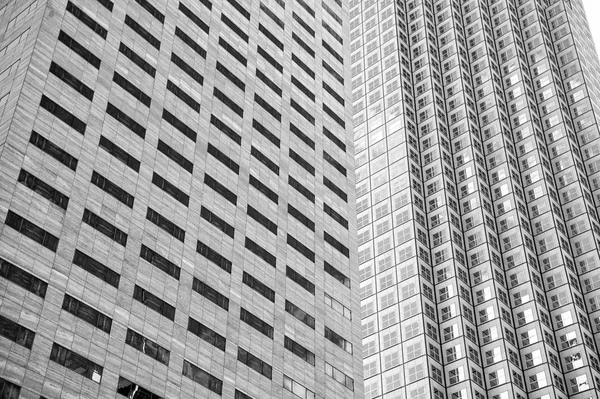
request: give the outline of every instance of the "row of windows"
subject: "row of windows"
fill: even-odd
[[[8,399],[19,399],[21,387],[8,381],[1,377],[0,378],[0,397]]]
[[[130,398],[137,397],[149,399],[163,399],[160,396],[121,376],[120,375],[118,382],[117,389],[117,393],[125,397]]]
[[[112,319],[86,304],[67,294],[65,294],[62,306],[62,309],[67,311],[72,314],[99,329],[110,334],[112,323]]]
[[[82,10],[70,1],[67,4],[66,10],[68,11],[76,17],[97,34],[105,40],[107,36],[107,29],[102,26],[93,19]]]
[[[262,72],[257,68],[256,71],[256,76],[264,83],[274,92],[280,97],[282,97],[282,89],[274,82]]]
[[[261,374],[269,379],[272,379],[272,367],[261,359],[242,348],[238,346],[238,355],[237,359],[242,363]]]
[[[101,136],[99,143],[99,146],[105,150],[111,155],[135,171],[139,172],[140,165],[140,161],[139,161],[119,146],[108,139],[104,136]]]
[[[155,172],[153,173],[152,182],[153,184],[160,188],[168,194],[187,207],[189,204],[189,195],[186,194],[175,185],[169,182],[161,176]]]
[[[0,276],[11,282],[16,284],[30,292],[42,298],[45,298],[48,284],[42,280],[38,278],[10,262],[4,259],[0,258]]]
[[[145,128],[123,112],[123,111],[119,109],[109,102],[107,105],[106,113],[125,126],[141,138],[143,139],[145,138],[146,130]],[[128,84],[123,83],[125,87]]]
[[[163,108],[163,113],[162,118],[194,142],[196,142],[197,133],[190,128],[184,123],[172,114],[167,110]]]
[[[200,213],[201,217],[226,234],[232,238],[234,238],[235,228],[229,224],[224,220],[205,207],[203,205]]]
[[[160,41],[147,30],[136,21],[128,15],[126,15],[125,20],[125,25],[129,26],[129,27],[141,37],[158,50],[160,49]]]
[[[129,207],[133,208],[134,197],[121,188],[117,185],[95,171],[93,171],[91,181],[92,183],[118,200]]]
[[[203,48],[189,36],[178,27],[176,27],[175,32],[175,36],[178,37],[187,45],[199,55],[203,58],[206,58],[207,53],[205,49]]]
[[[305,245],[292,236],[288,233],[287,236],[287,244],[298,251],[299,252],[312,262],[314,263],[315,259],[315,255],[313,251],[312,251]]]
[[[215,116],[211,114],[211,124],[218,128],[218,129],[237,144],[241,144],[241,136],[231,128],[228,126]]]
[[[180,267],[146,246],[142,244],[140,253],[140,257],[150,263],[154,266],[168,275],[179,281],[181,271]]]
[[[82,45],[69,36],[68,34],[61,30],[59,34],[58,40],[68,47],[91,65],[97,69],[100,69],[101,60],[93,54]]]
[[[85,208],[83,216],[82,221],[94,228],[101,233],[105,235],[121,245],[126,246],[128,235],[124,232],[116,227],[106,220]]]
[[[201,107],[199,103],[169,79],[167,82],[167,89],[171,92],[196,112],[200,112]]]
[[[21,169],[20,173],[18,177],[18,181],[29,188],[63,209],[66,210],[68,205],[69,199],[68,197],[33,175],[26,171]]]
[[[35,336],[34,332],[3,316],[0,314],[0,335],[30,350],[32,347]]]
[[[66,83],[83,96],[91,101],[93,100],[94,92],[91,88],[86,85],[69,72],[53,61],[52,60],[50,68],[50,72]]]
[[[58,104],[49,98],[42,94],[42,98],[40,102],[40,106],[45,109],[52,114],[79,133],[84,134],[86,129],[86,124],[74,115]]]
[[[188,330],[203,340],[209,343],[222,351],[225,351],[226,343],[226,338],[221,335],[217,333],[213,330],[189,316],[188,326]]]
[[[116,83],[140,102],[150,108],[151,102],[151,98],[143,92],[140,89],[117,72],[114,72],[113,81]],[[109,103],[112,113],[117,109]],[[124,124],[129,127],[129,125],[125,122],[121,122]],[[143,136],[136,132],[140,137],[144,138]],[[118,117],[114,118],[120,121]],[[130,129],[135,131],[131,126]]]
[[[294,304],[286,299],[285,306],[286,311],[305,324],[314,330],[315,328],[315,321],[314,317],[310,315]]]
[[[185,239],[185,231],[179,227],[174,223],[152,209],[148,208],[147,212],[146,219],[155,224],[162,229],[183,243]]]
[[[36,132],[32,131],[30,138],[30,143],[31,143],[38,148],[72,170],[75,171],[77,167],[78,161],[77,159],[47,139]]]
[[[76,249],[74,255],[73,260],[73,264],[77,265],[89,273],[99,278],[103,281],[116,288],[118,288],[120,280],[120,275],[101,263],[91,257]]]
[[[54,252],[56,252],[58,245],[58,237],[51,234],[40,227],[17,214],[9,210],[6,217],[5,224],[34,241]]]
[[[203,85],[203,80],[204,80],[203,76],[198,73],[195,68],[194,68],[188,64],[182,59],[177,55],[175,53],[171,53],[171,61],[187,74],[193,79],[201,85]]]
[[[184,169],[190,173],[193,173],[193,163],[187,159],[181,154],[175,150],[163,141],[159,139],[157,149],[179,165]]]

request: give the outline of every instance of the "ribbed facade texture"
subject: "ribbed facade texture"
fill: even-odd
[[[0,0],[0,398],[42,398],[362,398],[362,366],[356,242],[354,159],[351,114],[349,12],[346,0]]]
[[[366,1],[352,0],[350,4],[350,34],[357,191],[358,255],[361,285],[365,398],[408,399],[505,399],[596,398],[600,388],[599,348],[600,340],[600,223],[597,218],[600,204],[599,64],[591,39],[581,0],[461,0]]]

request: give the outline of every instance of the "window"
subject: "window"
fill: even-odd
[[[292,123],[290,123],[290,131],[295,135],[308,146],[312,149],[314,150],[315,148],[315,142],[311,139],[304,133]]]
[[[253,207],[249,205],[247,207],[247,214],[255,220],[265,227],[271,232],[277,236],[277,225]]]
[[[315,365],[315,357],[314,353],[307,349],[303,346],[285,335],[284,340],[284,347],[305,361],[313,366]]]
[[[314,330],[315,328],[315,318],[310,315],[289,301],[286,300],[285,307],[286,311],[291,314],[296,318]]]
[[[125,24],[131,28],[135,32],[148,42],[150,44],[158,50],[160,49],[160,41],[155,37],[147,30],[143,27],[136,21],[128,15],[126,15],[125,20]]]
[[[184,243],[185,235],[185,231],[163,216],[157,212],[150,208],[148,208],[147,212],[146,219],[155,224],[162,229],[180,241]]]
[[[290,147],[289,152],[289,156],[297,163],[305,169],[312,175],[314,176],[315,174],[315,168],[312,163],[308,161],[303,158],[293,150]]]
[[[115,288],[118,288],[120,280],[120,275],[91,257],[76,249],[74,255],[73,260],[73,264],[77,265],[91,274],[99,278]]]
[[[31,349],[36,334],[32,331],[5,317],[0,315],[0,335],[28,349]],[[0,397],[4,397],[1,394],[2,390],[0,388]]]
[[[50,67],[50,72],[54,74],[64,82],[70,86],[76,91],[81,94],[86,98],[91,101],[93,101],[94,91],[70,73],[53,61]]]
[[[309,292],[314,295],[315,293],[315,285],[306,278],[300,274],[290,267],[286,265],[286,276],[295,282],[303,288]]]
[[[243,283],[244,283],[259,293],[273,303],[275,300],[275,292],[265,284],[260,281],[248,273],[243,271]]]
[[[228,69],[222,64],[218,61],[217,62],[216,69],[233,83],[239,88],[243,91],[245,91],[245,84],[242,80],[238,78],[236,74],[232,72]]]
[[[337,123],[343,128],[345,128],[345,120],[341,117],[339,116],[324,103],[323,104],[323,110]]]
[[[200,215],[204,219],[221,231],[232,238],[234,238],[235,231],[234,227],[226,222],[221,218],[211,211],[202,205]]]
[[[351,343],[344,338],[343,337],[332,330],[325,326],[325,337],[336,345],[343,349],[352,355],[353,349],[352,343]]]
[[[16,284],[42,298],[44,298],[47,290],[47,283],[29,273],[4,259],[0,258],[0,276]]]
[[[153,265],[170,276],[178,280],[180,276],[180,267],[146,246],[142,244],[140,255],[140,257]]]
[[[174,83],[169,79],[167,82],[167,89],[171,92],[182,101],[196,112],[200,112],[200,103],[195,100],[194,98],[189,95],[182,89]]]
[[[222,12],[221,15],[221,21],[226,25],[243,40],[247,43],[248,43],[248,35],[233,21],[224,14],[226,13]]]
[[[130,82],[117,72],[115,70],[113,77],[113,81],[116,83],[135,98],[148,107],[150,107],[151,102],[151,98],[140,90],[139,88]],[[109,103],[107,108],[107,112],[116,119],[128,127],[142,138],[145,136],[145,128],[138,124],[111,104]]]
[[[128,328],[126,338],[126,343],[139,351],[164,364],[168,366],[170,356],[170,352],[166,349],[133,330],[129,329]]]
[[[18,179],[18,181],[39,194],[61,208],[66,210],[68,205],[69,199],[68,197],[33,175],[23,169],[21,169]]]
[[[301,115],[308,121],[313,125],[315,124],[315,119],[313,115],[305,109],[297,102],[293,99],[290,100],[290,105]]]
[[[349,249],[346,247],[332,236],[326,232],[324,232],[324,238],[325,242],[326,242],[332,246],[348,258],[349,258]]]
[[[347,194],[326,177],[324,175],[323,180],[324,185],[337,195],[345,202],[347,202]]]
[[[65,295],[63,302],[62,309],[65,310],[83,320],[109,334],[112,326],[112,319],[86,304],[65,293]]]
[[[203,370],[184,359],[182,374],[199,384],[220,395],[222,394],[222,381]]]
[[[120,43],[119,51],[123,54],[150,76],[154,78],[156,73],[156,69],[152,66],[139,55],[123,43]]]
[[[298,210],[292,206],[293,205],[288,204],[288,213],[307,227],[312,231],[314,232],[315,230],[315,226],[314,222],[307,217],[306,217],[304,213]]]
[[[335,144],[342,150],[346,153],[346,147],[345,143],[336,136],[329,130],[324,126],[323,127],[323,134],[330,140]]]
[[[192,289],[197,292],[204,297],[217,305],[227,311],[228,311],[229,301],[227,297],[205,283],[194,277]]]
[[[238,346],[238,355],[237,360],[246,365],[250,368],[256,371],[269,379],[272,379],[272,367],[261,359],[242,348]]]
[[[103,372],[103,368],[95,363],[80,355],[54,342],[51,353],[50,360],[51,360],[95,382],[100,384]]]
[[[156,9],[148,0],[134,0],[160,22],[163,23],[165,18],[163,14]]]
[[[231,274],[232,262],[227,259],[214,250],[209,247],[205,244],[197,240],[197,252],[202,255],[209,260],[214,263],[227,272]]]
[[[328,262],[324,261],[324,270],[333,277],[341,283],[347,287],[350,288],[350,279],[330,264]]]
[[[8,399],[19,399],[21,387],[6,380],[0,377],[0,397]]]
[[[298,57],[294,54],[292,52],[292,61],[296,63],[305,73],[313,79],[315,79],[315,72],[310,68]]]
[[[96,214],[87,209],[85,209],[83,216],[82,221],[86,223],[100,232],[123,246],[126,246],[128,236],[127,234]]]
[[[79,133],[83,135],[85,134],[86,126],[84,122],[52,100],[44,95],[42,95],[40,106],[45,109],[52,114]]]
[[[283,66],[278,62],[270,55],[268,51],[264,50],[259,44],[257,47],[257,51],[259,55],[260,55],[266,60],[276,69],[281,73],[283,72]]]
[[[259,257],[272,266],[276,268],[276,257],[252,240],[250,238],[246,237],[245,243],[245,247]]]
[[[329,376],[333,378],[338,382],[343,385],[347,388],[353,391],[354,389],[354,380],[344,373],[327,362],[325,362],[325,373]]]
[[[129,207],[133,208],[134,197],[121,188],[117,185],[95,171],[93,171],[91,182],[98,187]]]
[[[117,389],[117,393],[128,398],[138,397],[142,397],[148,399],[162,399],[161,397],[142,387],[137,384],[132,382],[125,378],[120,376],[118,382]]]
[[[61,30],[59,34],[58,40],[64,44],[68,47],[74,52],[98,70],[100,68],[101,60],[67,34]]]
[[[78,160],[59,147],[48,140],[33,130],[29,141],[35,146],[54,158],[58,161],[72,170],[75,171],[77,167]]]
[[[315,393],[296,381],[285,375],[283,377],[283,385],[285,389],[291,392],[295,395],[303,399],[315,399]]]
[[[20,233],[56,253],[59,239],[55,236],[47,232],[33,223],[18,215],[12,211],[9,210],[6,217],[5,224]]]
[[[223,351],[225,351],[226,343],[226,338],[222,336],[213,330],[192,318],[190,317],[188,321],[188,330],[210,344]]]
[[[164,154],[169,158],[178,164],[190,173],[193,173],[193,163],[187,159],[182,155],[164,142],[159,139],[157,149]]]
[[[240,313],[240,319],[249,325],[269,338],[273,339],[273,335],[274,331],[272,326],[265,322],[242,307]]]
[[[264,83],[274,92],[280,97],[282,96],[282,89],[274,82],[262,72],[257,68],[256,71],[256,76]]]
[[[266,166],[273,172],[277,175],[279,175],[279,166],[268,157],[258,150],[256,147],[252,146],[251,149],[251,155],[257,159]]]
[[[219,37],[219,46],[223,47],[226,50],[245,67],[247,66],[247,60],[241,53],[236,50],[236,47],[231,45],[221,37]]]
[[[179,10],[185,15],[201,29],[207,34],[209,33],[209,26],[196,15],[187,7],[183,4],[184,3],[179,2]]]
[[[255,188],[276,204],[278,204],[278,195],[273,191],[266,185],[258,179],[254,177],[254,176],[250,174],[249,179],[249,183]]]
[[[309,248],[294,237],[292,236],[288,233],[287,236],[287,244],[298,251],[308,259],[313,262],[315,261],[315,255],[313,251],[309,249]]]
[[[228,126],[225,124],[215,116],[211,114],[211,124],[217,127],[223,133],[229,137],[232,140],[239,145],[240,143],[241,145],[241,136]]]
[[[101,135],[99,146],[107,151],[107,152],[132,169],[137,172],[139,172],[140,162],[120,147],[109,140],[105,137]]]
[[[246,394],[236,389],[235,391],[234,398],[235,399],[253,399],[253,398]]]
[[[203,58],[206,58],[206,50],[203,48],[197,43],[189,36],[178,27],[176,27],[175,32],[175,36],[179,37],[182,41],[192,49],[199,55]]]
[[[203,86],[203,76],[198,73],[194,68],[189,65],[182,59],[173,52],[171,55],[171,61],[198,83]]]
[[[215,191],[221,195],[230,202],[236,206],[237,200],[237,196],[223,185],[207,174],[205,174],[204,183]]]
[[[163,108],[163,113],[162,118],[169,123],[178,130],[195,143],[198,134],[167,110]]]
[[[288,182],[290,186],[291,186],[310,201],[315,204],[315,195],[307,188],[295,179],[290,175],[288,177]]]
[[[133,296],[133,298],[137,300],[151,309],[155,311],[164,316],[174,322],[175,308],[166,302],[137,285],[135,285]]]

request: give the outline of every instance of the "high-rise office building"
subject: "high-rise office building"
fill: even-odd
[[[128,397],[133,398],[362,398],[362,367],[355,224],[354,159],[350,104],[349,31],[347,2],[294,0],[3,0],[0,9],[0,398]]]
[[[600,387],[600,257],[600,223],[598,219],[600,200],[600,93],[598,56],[594,52],[581,0],[350,0],[350,29],[356,162],[358,249],[362,302],[363,346],[366,398],[405,399],[506,399],[597,398]]]

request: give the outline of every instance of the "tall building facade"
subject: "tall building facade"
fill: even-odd
[[[354,159],[351,121],[348,3],[344,1],[218,0],[0,0],[0,375],[0,398],[128,397],[133,398],[362,398],[362,367],[356,246]]]
[[[364,1],[350,1],[350,37],[356,162],[358,251],[361,286],[365,398],[453,399],[482,398],[504,399],[597,398],[600,387],[599,345],[600,341],[600,223],[597,218],[600,204],[599,66],[581,0],[458,0]]]

